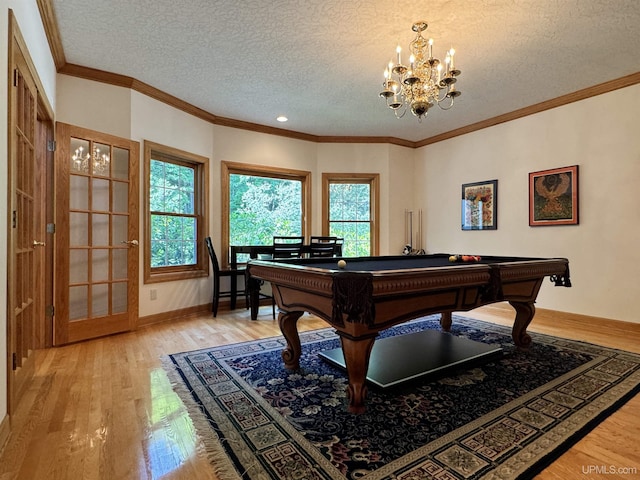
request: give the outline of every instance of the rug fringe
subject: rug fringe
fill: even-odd
[[[226,452],[218,435],[214,428],[200,406],[193,398],[190,391],[183,382],[178,373],[177,367],[168,356],[163,356],[161,359],[162,366],[168,377],[173,390],[179,397],[184,405],[197,433],[196,450],[196,454],[202,458],[206,458],[213,468],[214,472],[219,478],[219,480],[242,480],[244,475],[240,475]]]

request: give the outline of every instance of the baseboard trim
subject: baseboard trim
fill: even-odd
[[[571,325],[579,326],[580,330],[591,330],[599,332],[610,332],[614,331],[623,335],[625,334],[637,336],[640,335],[640,323],[606,318],[540,308],[536,308],[534,320],[528,329],[534,330],[537,325],[561,326],[563,328],[571,329]],[[501,302],[484,306],[477,309],[478,312],[494,313],[509,319],[513,319],[515,314],[514,309],[506,302]]]
[[[138,327],[146,326],[184,318],[206,314],[211,312],[211,303],[163,312],[146,316],[139,317],[138,322]]]
[[[139,317],[137,325],[138,327],[142,327],[174,320],[178,319],[182,319],[195,316],[207,315],[212,313],[212,303],[199,305],[171,311],[163,312],[156,314]],[[230,301],[220,302],[218,310],[219,313],[231,311],[230,306]],[[271,305],[271,299],[260,300],[260,305]]]

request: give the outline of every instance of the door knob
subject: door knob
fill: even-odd
[[[124,244],[136,246],[138,246],[139,242],[136,240],[133,240],[129,241],[123,241],[120,243]]]
[[[34,240],[33,241],[32,246],[35,247],[44,247],[46,245],[45,242],[41,242]]]

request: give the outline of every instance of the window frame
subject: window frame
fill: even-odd
[[[379,231],[380,179],[380,175],[376,173],[322,173],[322,235],[329,235],[330,229],[329,209],[330,203],[330,185],[338,183],[341,184],[368,184],[370,188],[370,218],[369,222],[371,231],[370,239],[371,243],[370,248],[371,256],[375,256],[379,255]]]
[[[209,259],[204,240],[208,233],[209,183],[209,158],[146,140],[144,140],[144,171],[145,187],[144,202],[145,210],[144,233],[144,284],[174,281],[209,276]],[[151,163],[152,159],[183,166],[193,167],[195,171],[195,183],[194,202],[196,222],[196,264],[190,265],[151,267],[151,236],[150,183]]]
[[[221,195],[222,217],[222,252],[227,252],[219,257],[223,267],[229,267],[230,227],[230,175],[234,174],[266,177],[287,180],[296,180],[301,182],[301,187],[302,217],[301,222],[302,230],[301,234],[306,238],[307,234],[310,230],[311,220],[311,172],[307,171],[261,165],[250,164],[226,161],[221,161]]]

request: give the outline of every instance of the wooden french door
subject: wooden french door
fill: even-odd
[[[139,162],[139,144],[133,141],[62,123],[56,123],[56,235],[54,345],[60,345],[130,330],[136,327],[138,312],[138,288],[139,250],[138,246]]]
[[[38,346],[37,332],[44,322],[44,280],[36,273],[44,270],[43,239],[44,225],[39,223],[44,200],[40,182],[36,183],[38,141],[40,137],[37,126],[38,93],[22,38],[12,16],[10,14],[11,38],[9,56],[12,69],[12,77],[9,89],[9,164],[8,191],[9,213],[8,252],[8,349],[11,372],[9,379],[9,410],[14,411],[33,375],[35,363],[32,354]]]

